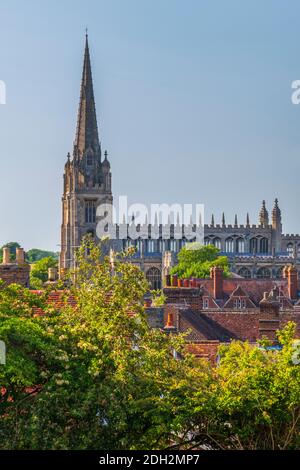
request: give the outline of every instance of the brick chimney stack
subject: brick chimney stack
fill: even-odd
[[[213,286],[214,298],[218,300],[222,299],[223,297],[223,269],[220,267],[216,266],[211,268],[210,275],[213,280]]]
[[[19,264],[24,264],[25,262],[25,256],[24,249],[22,248],[16,248],[16,263]]]
[[[297,300],[298,296],[297,294],[298,292],[298,274],[297,270],[295,266],[290,266],[288,269],[287,274],[288,284],[288,288],[289,296],[291,300]]]
[[[10,248],[8,247],[3,247],[3,262],[1,263],[5,264],[9,264],[10,262]]]

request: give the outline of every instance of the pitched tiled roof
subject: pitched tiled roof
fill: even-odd
[[[76,305],[76,301],[73,295],[66,295],[66,291],[51,291],[48,296],[48,301],[50,305],[52,304],[55,308],[59,309],[66,305],[66,304],[75,307]],[[35,316],[44,315],[45,313],[41,307],[35,306],[33,308],[33,315]],[[31,290],[31,292],[40,295],[44,292],[43,291],[37,290]]]
[[[284,296],[288,297],[288,292],[287,283],[286,279],[274,280],[276,279],[246,279],[228,278],[223,280],[223,285],[224,301],[226,301],[240,285],[243,292],[247,294],[257,307],[261,299],[263,298],[264,292],[269,292],[276,284],[282,292]],[[213,279],[201,279],[201,285],[209,294],[213,296]]]
[[[192,311],[191,309],[180,310],[180,316],[186,321],[194,328],[195,328],[200,335],[202,340],[217,340],[226,342],[231,339],[235,339],[237,338],[235,334],[224,327],[205,314]]]

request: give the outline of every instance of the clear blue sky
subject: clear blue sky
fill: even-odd
[[[208,221],[212,211],[218,224],[224,210],[227,224],[233,222],[235,212],[239,217],[239,223],[243,223],[249,210],[251,223],[255,223],[262,199],[266,199],[269,211],[277,195],[282,210],[284,231],[288,233],[300,232],[299,208],[300,192],[300,107],[291,103],[291,82],[300,78],[300,1],[251,0],[96,0],[76,1],[0,0],[0,79],[7,83],[7,105],[0,105],[1,209],[0,244],[10,241],[19,241],[27,249],[34,247],[58,250],[60,241],[61,203],[63,167],[74,138],[84,45],[84,30],[88,25],[98,119],[103,150],[107,148],[112,167],[114,195],[127,194],[131,202],[159,203],[164,202],[204,202]]]

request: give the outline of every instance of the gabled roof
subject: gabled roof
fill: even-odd
[[[243,308],[256,308],[255,304],[251,299],[248,293],[239,285],[238,285],[224,305],[224,308],[235,308],[234,303],[235,299],[241,299],[241,298],[245,300],[245,307]]]

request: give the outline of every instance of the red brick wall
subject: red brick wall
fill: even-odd
[[[248,340],[251,342],[255,342],[260,338],[259,329],[261,315],[259,309],[252,309],[241,312],[233,311],[219,311],[214,312],[202,311],[202,314],[213,321],[233,334],[232,337],[242,340]],[[195,340],[205,340],[205,338],[201,332],[192,327],[191,324],[179,315],[181,321],[178,321],[178,312],[179,306],[171,305],[167,305],[164,314],[164,321],[166,325],[168,311],[169,312],[173,313],[174,322],[174,326],[182,332],[192,328],[192,332],[188,339]],[[300,337],[300,314],[289,311],[280,311],[279,316],[279,329],[284,327],[285,324],[289,321],[294,321],[297,325],[297,337]]]

